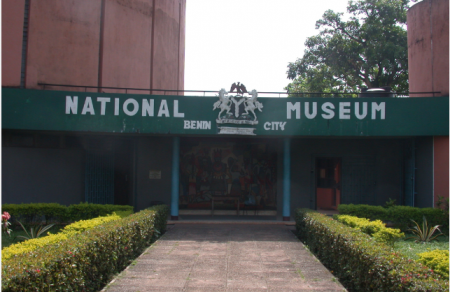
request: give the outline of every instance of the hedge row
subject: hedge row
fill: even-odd
[[[448,291],[448,283],[430,269],[414,261],[403,258],[387,245],[377,242],[366,234],[345,225],[327,216],[308,209],[297,209],[296,214],[296,226],[299,237],[328,269],[332,270],[334,274],[349,291],[380,291],[384,292],[393,291]]]
[[[387,208],[381,206],[377,206],[361,204],[356,205],[352,204],[340,204],[338,207],[339,214],[345,215],[349,215],[372,220],[381,220],[386,222],[388,221],[393,223],[403,231],[406,231],[411,224],[415,224],[410,220],[413,220],[422,225],[423,217],[425,216],[429,225],[441,225],[444,230],[448,230],[449,222],[449,216],[442,209],[436,208],[422,208],[406,206],[394,206]]]
[[[57,244],[48,245],[29,253],[19,255],[2,262],[2,291],[99,291],[117,273],[121,271],[147,247],[151,244],[154,238],[155,221],[162,225],[162,219],[158,216],[168,216],[154,210],[144,210],[122,219],[109,222],[71,237]],[[164,207],[157,207],[157,211]]]
[[[66,226],[57,234],[51,234],[42,237],[31,239],[11,245],[3,249],[2,250],[2,261],[6,260],[16,255],[17,255],[33,251],[41,247],[51,244],[56,244],[68,239],[69,236],[80,233],[87,230],[91,229],[99,225],[103,224],[107,222],[121,219],[119,215],[111,214],[113,215],[103,216],[88,220],[81,220]]]
[[[150,207],[147,209],[156,211],[158,215],[155,219],[155,227],[156,233],[157,233],[161,234],[165,232],[167,225],[167,221],[169,214],[169,207],[166,205],[157,205]],[[155,235],[158,236],[158,235],[159,234]]]
[[[114,212],[118,213],[128,212],[131,214],[133,211],[133,207],[126,205],[97,204],[87,203],[74,204],[69,206],[61,205],[57,203],[30,203],[26,204],[2,204],[2,212],[6,211],[12,216],[11,221],[13,224],[18,220],[25,224],[41,223],[44,221],[46,225],[51,222],[64,223],[68,223],[95,218],[101,216],[105,216]]]

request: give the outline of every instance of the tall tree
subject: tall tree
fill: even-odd
[[[349,1],[347,11],[350,15],[347,20],[343,20],[343,14],[328,10],[324,13],[322,19],[316,22],[316,29],[320,29],[319,34],[308,38],[305,43],[306,48],[303,56],[288,65],[288,78],[294,80],[285,88],[292,92],[353,92],[358,91],[363,87],[371,88],[389,86],[398,92],[406,92],[408,88],[408,71],[407,48],[406,17],[409,0],[359,0],[357,1]]]

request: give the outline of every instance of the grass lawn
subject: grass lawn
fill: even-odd
[[[15,238],[18,236],[27,236],[27,235],[19,225],[18,227],[14,227],[10,237],[6,233],[2,233],[1,242],[1,247],[2,249],[10,245],[20,242],[21,240]],[[39,237],[45,236],[49,232],[53,234],[58,233],[65,226],[58,225],[54,225],[50,230],[46,232],[42,235]],[[30,228],[27,228],[27,232],[30,233]]]
[[[417,254],[425,252],[439,249],[440,250],[449,250],[449,236],[445,235],[442,235],[436,238],[438,239],[428,243],[416,243],[413,239],[407,240],[402,240],[395,243],[394,249],[399,252],[403,254],[409,258],[413,260],[419,259],[419,255],[418,257]],[[411,234],[406,234],[405,238],[411,236]]]

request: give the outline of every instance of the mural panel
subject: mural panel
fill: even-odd
[[[198,139],[182,140],[180,152],[180,209],[211,209],[211,198],[223,196],[239,197],[240,209],[249,207],[261,210],[276,210],[277,159],[275,146],[270,143],[242,140],[230,141]],[[214,209],[237,209],[235,200],[226,200],[214,203]]]

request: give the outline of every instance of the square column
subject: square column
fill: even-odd
[[[291,139],[289,138],[285,138],[284,141],[283,164],[283,217],[283,221],[289,221],[290,219],[290,191],[291,187],[290,172],[290,161],[291,157],[290,156]]]
[[[173,137],[173,141],[172,170],[172,174],[171,197],[171,220],[178,220],[179,210],[179,176],[180,170],[179,166],[180,148],[180,137]]]

